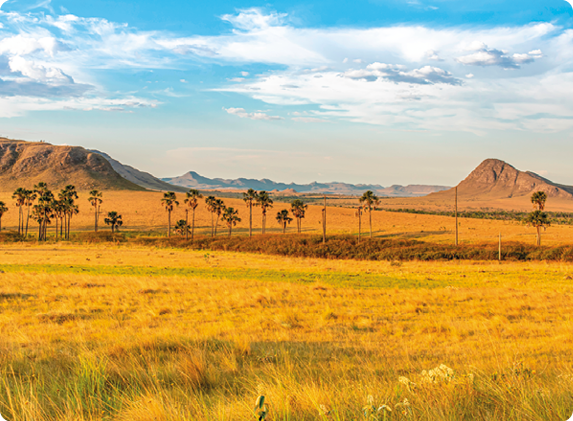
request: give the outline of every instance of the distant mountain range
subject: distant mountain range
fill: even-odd
[[[425,185],[412,185],[404,186],[394,185],[389,187],[373,184],[351,184],[339,182],[323,183],[314,182],[309,184],[281,183],[266,179],[257,180],[244,178],[232,179],[226,179],[218,178],[212,179],[204,177],[193,171],[191,171],[181,176],[170,178],[163,178],[162,181],[177,186],[202,190],[246,190],[250,188],[257,190],[265,190],[271,192],[287,194],[305,193],[353,195],[358,195],[370,190],[381,196],[393,196],[410,197],[423,196],[433,192],[443,191],[449,188],[445,186]]]

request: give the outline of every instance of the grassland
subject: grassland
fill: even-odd
[[[372,218],[374,235],[379,238],[391,238],[414,239],[441,244],[452,244],[455,226],[454,218],[447,216],[410,214],[397,212],[375,211]],[[165,235],[167,228],[167,214],[160,202],[163,193],[157,192],[105,192],[102,215],[114,209],[122,214],[124,222],[123,231],[140,233],[147,235]],[[496,243],[500,232],[505,241],[514,241],[535,244],[535,230],[527,227],[516,221],[484,220],[469,218],[459,218],[460,239],[462,243]],[[345,199],[331,199],[327,214],[328,234],[358,234],[358,222],[354,209],[345,206],[358,205]],[[87,199],[89,195],[85,192],[81,192],[78,202],[80,213],[72,218],[72,231],[88,231],[93,229],[93,214]],[[569,244],[573,235],[573,226],[555,225],[543,233],[542,244],[555,245]],[[303,233],[310,234],[321,232],[322,206],[310,205],[303,223]],[[226,205],[238,209],[242,222],[233,230],[233,235],[245,235],[248,231],[248,210],[241,199],[224,198]],[[0,193],[0,201],[5,201],[11,209],[2,217],[3,229],[13,230],[17,228],[18,212],[9,193]],[[211,230],[211,216],[202,202],[197,210],[196,223],[198,234],[209,234]],[[275,207],[268,212],[267,232],[282,232],[281,228],[275,220],[276,211],[291,207],[288,203],[275,202]],[[261,214],[259,208],[253,208],[253,226],[256,233],[261,229]],[[389,207],[408,207],[409,199],[388,199]],[[171,217],[173,221],[185,218],[184,206],[178,206]],[[369,228],[366,215],[362,222],[362,230],[365,234]],[[218,235],[227,235],[227,229],[220,222]],[[287,233],[295,233],[295,222],[287,229]],[[561,210],[554,208],[550,199],[547,205],[547,210]],[[36,224],[31,220],[30,232],[35,233]],[[110,229],[104,225],[103,216],[100,225],[105,229]],[[181,203],[183,196],[179,195]],[[385,200],[381,206],[385,206]]]
[[[9,421],[96,420],[156,421],[195,420],[255,420],[252,410],[257,395],[266,395],[272,420],[566,420],[573,410],[572,326],[573,302],[573,265],[560,263],[410,262],[405,263],[290,258],[242,253],[200,251],[105,244],[80,247],[62,244],[4,244],[0,250],[0,411]],[[384,404],[389,406],[368,419],[362,411],[366,405],[378,407]],[[430,372],[442,364],[450,368]]]

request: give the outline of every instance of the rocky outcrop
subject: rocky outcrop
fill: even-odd
[[[573,187],[557,184],[537,174],[528,171],[524,172],[503,161],[495,159],[488,159],[484,161],[461,182],[457,185],[459,197],[466,197],[489,199],[507,198],[527,196],[536,191],[542,191],[546,193],[548,197],[557,197],[571,199],[573,198]],[[432,194],[431,197],[450,195],[454,195],[454,188],[446,191]]]
[[[143,188],[121,177],[104,157],[80,147],[70,146],[58,146],[43,142],[28,142],[5,139],[0,139],[0,191],[11,191],[18,187],[32,188],[35,183],[46,182],[51,189],[58,189],[72,183],[79,190],[101,189],[126,190],[144,190]]]

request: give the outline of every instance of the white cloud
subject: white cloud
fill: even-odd
[[[247,77],[249,76],[249,72],[243,71],[242,70],[241,74],[243,77]]]
[[[541,50],[535,50],[528,53],[518,53],[510,54],[506,51],[494,49],[489,49],[483,42],[475,42],[470,45],[468,50],[475,51],[474,53],[456,58],[458,62],[465,65],[486,66],[499,66],[505,69],[518,69],[522,63],[523,64],[531,63],[543,56]]]
[[[283,118],[279,116],[270,116],[265,113],[261,112],[253,112],[249,113],[243,108],[223,108],[226,112],[230,114],[235,115],[241,118],[245,118],[253,120],[266,120],[270,121],[275,120],[283,120]]]
[[[373,63],[368,65],[365,69],[354,70],[350,70],[344,73],[345,77],[358,80],[373,81],[384,79],[389,81],[406,83],[421,84],[443,83],[455,85],[461,84],[460,80],[453,77],[451,73],[439,68],[429,66],[425,66],[419,69],[415,69],[411,71],[406,71],[405,66],[380,63]]]
[[[327,120],[314,117],[294,117],[291,119],[298,122],[309,123],[328,123],[329,121]]]
[[[470,79],[474,78],[474,74],[470,73],[468,74],[466,74],[465,77],[469,79]]]

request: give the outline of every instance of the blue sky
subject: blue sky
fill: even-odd
[[[159,176],[174,176],[192,170],[209,177],[235,178],[240,177],[267,178],[287,182],[336,181],[383,184],[455,184],[485,158],[499,158],[562,183],[573,184],[570,160],[573,150],[573,7],[565,0],[532,1],[382,0],[332,1],[223,1],[73,0],[0,0],[0,135],[104,150],[119,160]]]

